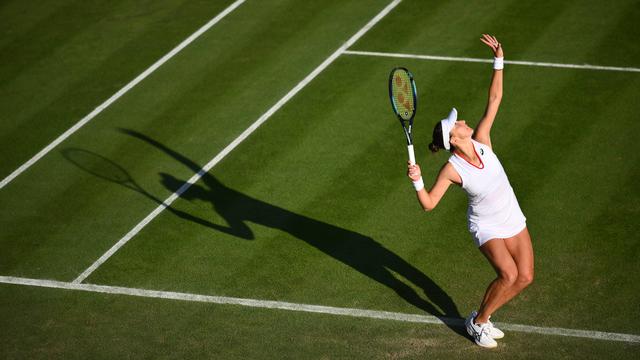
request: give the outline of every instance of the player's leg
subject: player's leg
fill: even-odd
[[[508,300],[509,293],[517,278],[518,272],[516,264],[505,243],[504,239],[492,239],[480,247],[481,252],[485,255],[497,273],[497,277],[488,287],[478,313],[472,312],[465,321],[465,327],[468,333],[473,337],[476,344],[483,347],[493,348],[497,346],[496,340],[504,336],[502,332],[494,328],[489,321],[489,316]]]
[[[531,239],[527,228],[525,226],[525,229],[515,236],[511,238],[505,239],[505,243],[515,262],[518,270],[518,275],[510,293],[508,295],[510,299],[519,293],[532,283],[534,276],[534,257]]]
[[[530,284],[533,280],[534,268],[533,251],[530,236],[526,227],[525,229],[515,236],[507,239],[495,239],[483,245],[480,249],[488,259],[498,274],[498,277],[488,288],[477,316],[476,321],[480,323],[488,322],[490,315],[503,305],[514,297]]]
[[[505,303],[511,298],[512,288],[516,282],[518,277],[518,268],[514,259],[506,244],[504,239],[492,239],[481,246],[480,250],[489,261],[496,271],[497,276],[495,280],[491,282],[487,289],[476,318],[476,323],[485,323],[489,320],[489,316]]]

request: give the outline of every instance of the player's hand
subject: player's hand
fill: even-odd
[[[480,40],[492,49],[495,57],[504,57],[504,56],[501,44],[494,36],[487,34],[482,34],[482,36]]]
[[[418,181],[421,177],[421,172],[420,168],[418,164],[412,164],[408,161],[408,170],[407,174],[409,178],[413,181]]]

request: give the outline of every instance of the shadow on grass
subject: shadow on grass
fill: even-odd
[[[409,303],[439,318],[458,334],[466,336],[458,309],[450,296],[446,293],[430,278],[396,254],[383,246],[370,237],[292,212],[282,208],[251,197],[226,186],[209,173],[203,172],[201,167],[190,159],[143,134],[131,130],[121,129],[125,133],[148,143],[184,165],[196,173],[203,173],[199,183],[188,186],[185,181],[165,173],[160,174],[163,185],[171,192],[176,192],[183,198],[189,200],[199,199],[210,203],[218,214],[224,218],[228,226],[218,225],[168,206],[167,210],[182,218],[245,240],[254,240],[254,234],[245,222],[251,222],[286,232],[396,292],[402,298]],[[66,149],[63,153],[66,158],[80,168],[101,178],[118,183],[140,193],[161,205],[161,200],[142,189],[123,168],[102,156],[78,149]],[[95,165],[88,166],[86,157],[92,155],[105,164],[98,166],[101,170],[97,170]],[[422,295],[397,277],[394,273],[422,290]]]

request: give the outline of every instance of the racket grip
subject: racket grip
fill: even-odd
[[[411,164],[415,164],[416,163],[415,158],[414,150],[413,145],[408,145],[407,149],[408,147],[409,160]]]

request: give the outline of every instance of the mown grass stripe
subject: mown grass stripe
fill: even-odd
[[[113,286],[90,284],[83,284],[46,280],[15,277],[0,276],[0,283],[90,292],[108,294],[134,296],[140,297],[228,305],[236,305],[257,308],[273,309],[354,317],[440,325],[463,326],[463,320],[459,318],[440,318],[433,316],[361,309],[336,307],[275,301],[216,296],[177,292],[152,290]],[[585,330],[547,327],[539,327],[527,325],[503,323],[496,323],[497,326],[503,329],[518,332],[592,339],[636,343],[640,343],[640,335]]]
[[[360,38],[403,0],[395,0],[390,3],[332,54],[317,67],[284,96],[227,146],[162,203],[157,207],[105,253],[74,280],[73,283],[81,283],[114,254],[158,215],[168,207],[205,174],[209,171],[250,135],[293,97],[332,63]]]
[[[56,147],[102,112],[104,110],[134,87],[165,63],[181,51],[222,19],[247,0],[236,0],[236,1],[187,38],[130,82],[70,128],[26,162],[1,181],[0,182],[0,189],[3,188]]]
[[[362,51],[348,50],[343,53],[350,55],[369,56],[418,59],[425,60],[461,62],[469,62],[492,63],[493,59],[488,59],[461,57],[440,56],[411,54],[393,53],[380,52]],[[559,63],[537,62],[527,61],[505,60],[504,63],[507,64],[531,66],[563,68],[590,70],[610,71],[631,72],[640,72],[640,68],[628,67],[618,67],[583,64],[565,64]]]

